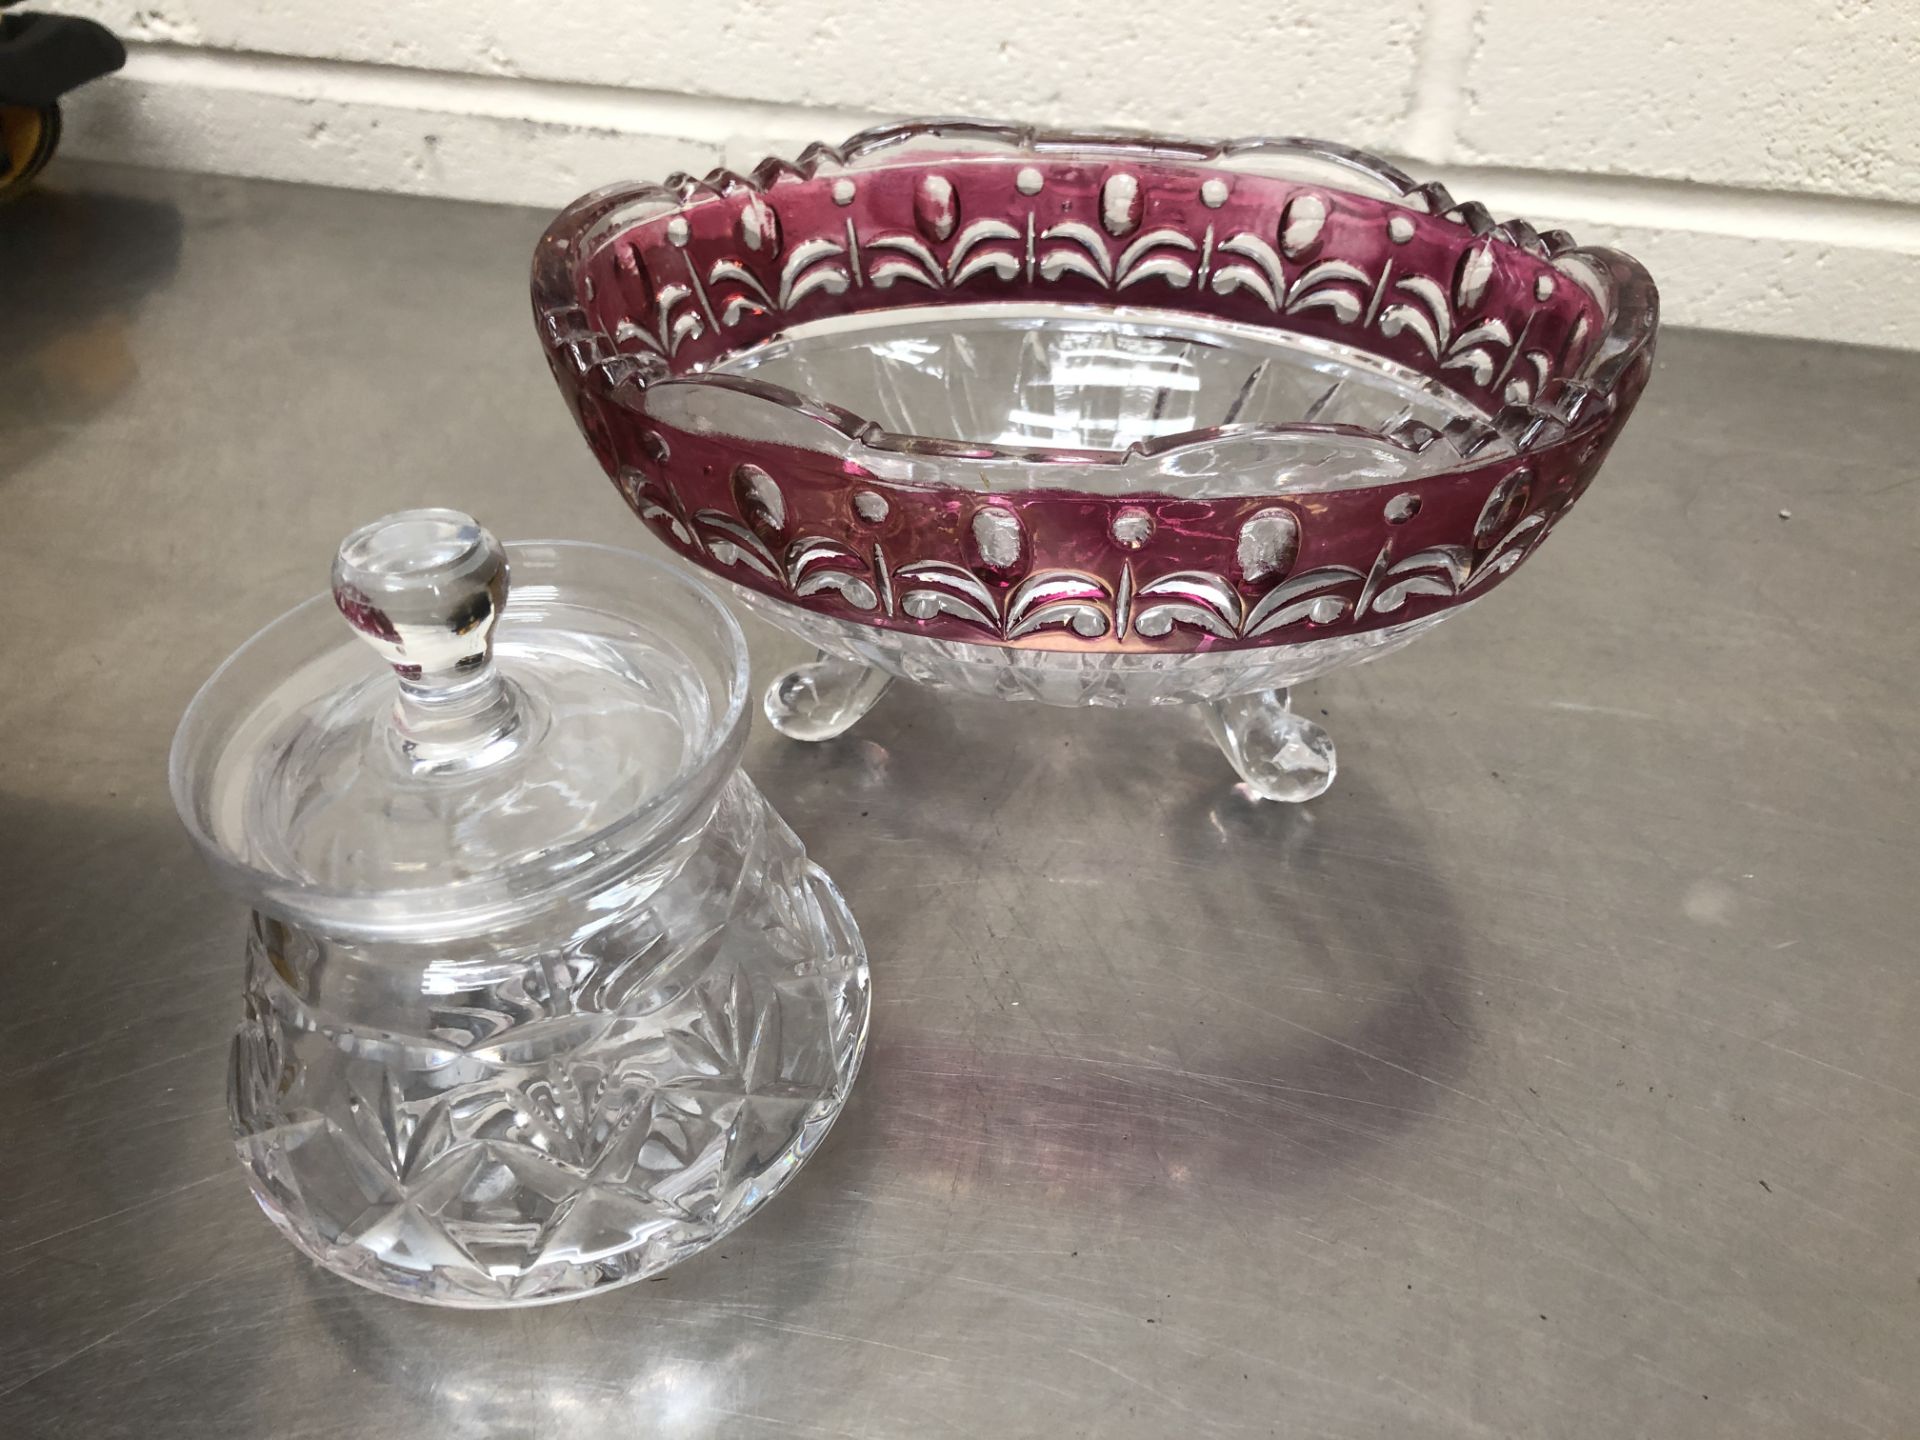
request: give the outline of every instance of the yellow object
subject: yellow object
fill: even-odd
[[[57,145],[60,131],[60,118],[57,106],[36,107],[17,105],[0,105],[0,199],[10,198],[25,188],[51,157]]]

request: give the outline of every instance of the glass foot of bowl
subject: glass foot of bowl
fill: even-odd
[[[1295,803],[1319,797],[1331,786],[1338,768],[1332,738],[1323,727],[1293,712],[1286,689],[1265,689],[1201,703],[1209,729],[1222,753],[1256,798]],[[816,659],[784,671],[766,688],[763,704],[768,719],[783,735],[806,743],[833,739],[847,732],[864,717],[892,685],[895,677],[884,670],[821,651]]]
[[[1593,479],[1650,374],[1658,296],[1630,257],[1489,214],[1366,154],[1310,140],[1212,142],[1051,134],[980,122],[892,126],[754,169],[597,190],[560,215],[539,243],[534,304],[552,370],[597,457],[641,521],[684,558],[729,580],[764,614],[824,654],[774,683],[765,705],[778,729],[804,739],[840,734],[878,698],[888,675],[976,694],[1067,705],[1204,704],[1233,764],[1256,794],[1304,799],[1332,778],[1331,750],[1276,692],[1400,646],[1495,589],[1538,548]]]
[[[1208,725],[1221,750],[1253,794],[1262,799],[1295,803],[1315,798],[1331,787],[1338,767],[1333,742],[1324,728],[1292,711],[1286,690],[1267,690],[1213,702],[1207,709]]]
[[[791,739],[812,742],[828,740],[842,735],[868,713],[890,687],[894,677],[884,671],[820,651],[815,660],[784,671],[769,686],[763,695],[763,713],[776,730]]]

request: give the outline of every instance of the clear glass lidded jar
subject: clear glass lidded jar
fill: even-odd
[[[559,1300],[651,1275],[723,1236],[784,1185],[840,1112],[861,1057],[870,1005],[865,947],[840,895],[738,765],[748,726],[746,646],[735,619],[698,583],[630,552],[584,543],[529,543],[507,551],[467,515],[432,509],[392,515],[349,536],[335,561],[333,589],[270,624],[221,666],[188,707],[171,750],[171,787],[184,824],[219,876],[251,904],[244,1017],[233,1042],[229,1098],[238,1149],[261,1207],[289,1239],[330,1270],[384,1293],[446,1305],[493,1306]]]

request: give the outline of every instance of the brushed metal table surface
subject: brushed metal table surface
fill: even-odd
[[[334,542],[353,525],[403,504],[467,506],[501,533],[645,540],[572,431],[534,344],[523,288],[535,212],[71,166],[0,218],[0,1430],[7,1437],[1044,1436],[1920,1436],[1920,905],[1915,758],[1920,752],[1920,500],[1911,435],[1920,356],[1679,332],[1604,478],[1540,557],[1477,611],[1400,655],[1309,688],[1341,745],[1337,788],[1303,810],[1247,802],[1191,712],[1052,711],[896,690],[846,739],[809,749],[757,728],[748,767],[850,897],[875,962],[873,1045],[850,1109],[784,1198],[733,1238],[661,1279],[567,1307],[493,1314],[434,1312],[366,1294],[299,1259],[254,1210],[228,1142],[224,1053],[238,1006],[242,916],[188,850],[163,786],[170,730],[199,681],[258,626],[323,585]],[[752,626],[759,679],[798,649]]]

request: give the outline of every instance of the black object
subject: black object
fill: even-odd
[[[0,17],[0,200],[19,192],[52,157],[60,135],[59,97],[87,82],[121,68],[126,58],[123,44],[103,26],[88,19],[29,13]],[[17,0],[0,0],[1,9]]]

